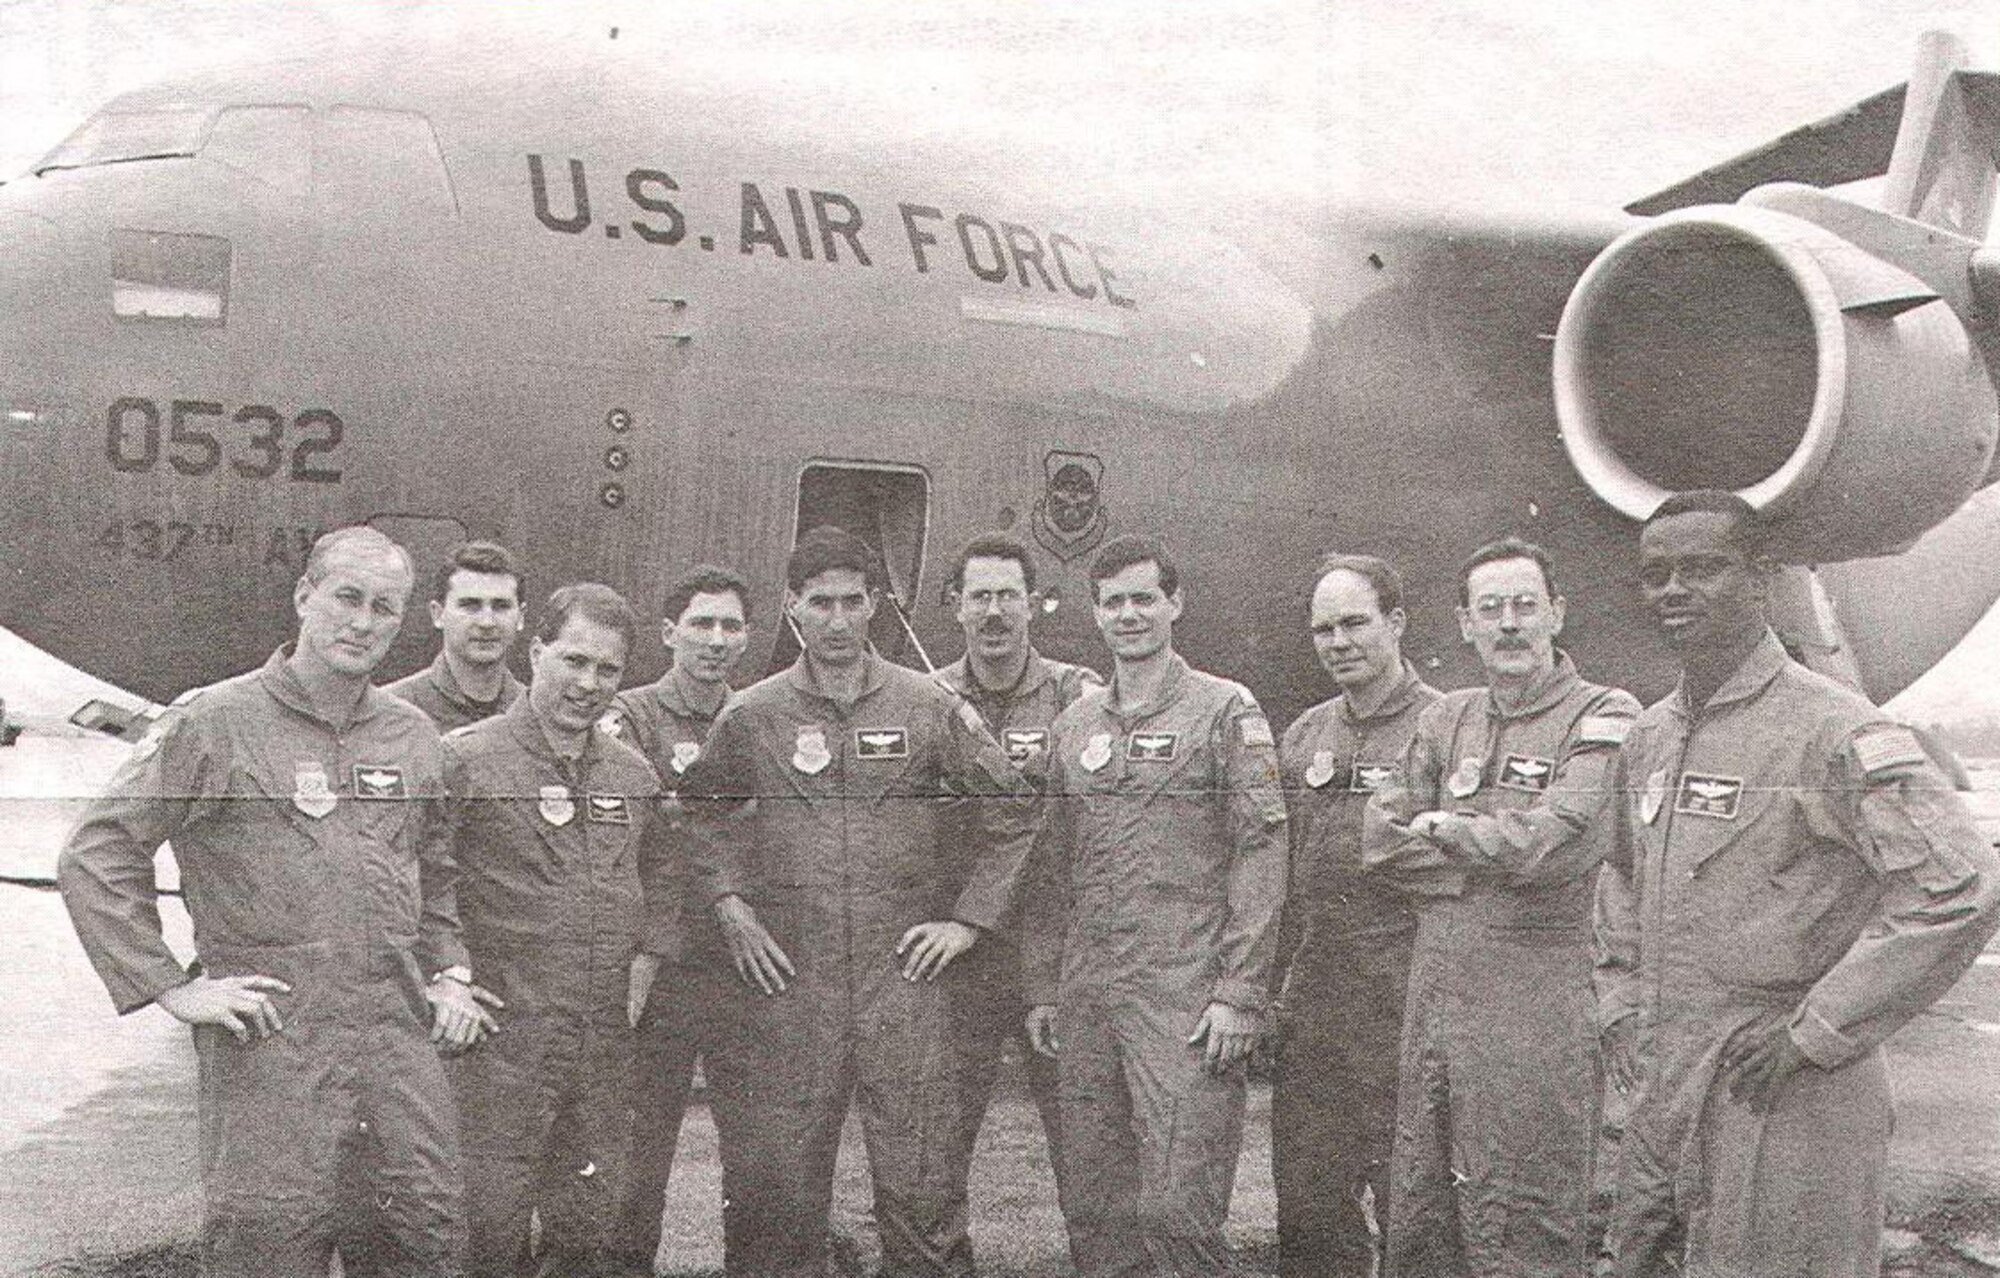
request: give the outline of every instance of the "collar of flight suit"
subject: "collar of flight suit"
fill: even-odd
[[[571,761],[558,754],[529,696],[522,695],[501,716],[509,732],[532,756],[550,763],[560,770]],[[593,728],[585,732],[583,749],[575,761],[577,767],[587,773],[603,751],[597,730]]]
[[[1403,659],[1394,685],[1388,694],[1371,713],[1364,715],[1355,713],[1349,698],[1344,692],[1336,700],[1339,714],[1344,721],[1353,726],[1389,719],[1405,711],[1416,699],[1423,684],[1420,676],[1408,659]]]
[[[807,653],[802,652],[785,674],[787,681],[794,690],[805,696],[840,707],[840,700],[823,689],[814,675]],[[881,689],[886,681],[884,670],[885,661],[871,646],[864,648],[861,658],[863,665],[862,685],[854,700],[855,706]],[[843,713],[852,707],[843,707]]]
[[[1536,683],[1530,686],[1529,693],[1518,708],[1507,710],[1500,706],[1490,687],[1485,692],[1486,711],[1489,717],[1503,720],[1529,717],[1544,712],[1559,702],[1582,680],[1569,656],[1563,649],[1556,649],[1554,667]]]
[[[1759,642],[1708,700],[1703,710],[1748,700],[1759,694],[1793,662],[1774,632],[1767,626]],[[1668,709],[1681,719],[1692,719],[1696,712],[1687,702],[1684,679],[1677,683],[1667,702]]]
[[[1186,681],[1190,666],[1176,653],[1170,653],[1168,669],[1154,698],[1149,702],[1137,706],[1121,707],[1118,697],[1117,671],[1115,667],[1104,704],[1105,713],[1127,727],[1162,711],[1176,699]]]
[[[457,682],[444,652],[440,650],[428,669],[427,676],[442,697],[455,708],[464,713],[505,706],[510,700],[510,693],[519,688],[513,673],[503,665],[501,690],[493,701],[479,701],[470,697]]]
[[[295,642],[287,642],[276,649],[257,674],[258,681],[272,697],[288,708],[337,732],[348,731],[380,714],[388,702],[398,700],[372,686],[365,686],[346,727],[342,728],[327,720],[288,663],[295,652]]]
[[[688,701],[677,665],[668,670],[662,677],[643,691],[679,719],[712,722],[734,697],[734,690],[726,685],[722,701],[712,713],[697,709]]]
[[[1053,678],[1051,663],[1030,645],[1025,669],[1020,680],[1007,690],[989,689],[980,684],[971,669],[969,654],[939,671],[939,676],[968,701],[984,698],[998,699],[1010,704],[1029,699]]]

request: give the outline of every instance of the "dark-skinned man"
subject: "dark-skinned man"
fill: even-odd
[[[1310,627],[1316,654],[1339,693],[1301,714],[1282,736],[1281,755],[1291,822],[1291,871],[1281,934],[1279,1018],[1282,1033],[1272,1105],[1272,1160],[1277,1193],[1280,1273],[1287,1278],[1370,1278],[1378,1246],[1363,1199],[1367,1191],[1377,1229],[1387,1216],[1389,1160],[1397,1105],[1397,1061],[1416,916],[1412,898],[1363,869],[1359,845],[1368,796],[1395,778],[1421,712],[1439,696],[1400,655],[1405,621],[1402,580],[1390,564],[1369,555],[1335,555],[1325,561],[1311,597]]]
[[[715,1004],[729,994],[727,953],[708,913],[682,905],[669,951],[640,1024],[634,1085],[634,1145],[617,1227],[616,1248],[633,1273],[649,1273],[660,1244],[665,1195],[697,1062],[713,1045]],[[666,594],[660,637],[674,661],[657,682],[621,692],[603,727],[648,757],[665,786],[670,836],[678,839],[680,814],[675,797],[681,778],[699,757],[715,719],[733,696],[729,679],[748,644],[749,587],[740,576],[724,568],[701,564],[673,584]]]
[[[1598,903],[1600,1007],[1613,1083],[1634,1093],[1623,1140],[1610,1235],[1620,1278],[1867,1278],[1878,1273],[1891,1102],[1881,1041],[1939,997],[1973,960],[2000,922],[2000,865],[1951,787],[1913,734],[1859,696],[1791,661],[1763,617],[1770,574],[1757,513],[1735,493],[1699,491],[1667,499],[1640,534],[1639,585],[1683,671],[1679,687],[1643,713],[1624,748],[1621,837],[1600,881]]]
[[[1254,698],[1237,684],[1193,669],[1173,651],[1173,629],[1183,607],[1175,565],[1157,540],[1127,536],[1105,544],[1091,563],[1096,621],[1115,662],[1110,686],[1089,691],[1059,716],[1050,734],[1044,828],[1036,851],[1035,896],[1025,917],[1033,1007],[1027,1024],[1035,1049],[1058,1059],[1063,1172],[1057,1185],[1076,1269],[1084,1277],[1230,1273],[1237,1269],[1223,1236],[1240,1147],[1247,1059],[1260,1037],[1286,884],[1286,812],[1272,732]]]
[[[441,652],[428,667],[385,686],[384,690],[418,707],[445,732],[503,712],[521,696],[522,688],[505,664],[523,624],[519,569],[508,550],[491,542],[465,542],[453,547],[435,574],[429,608],[432,624],[442,634]]]
[[[543,1273],[606,1273],[613,1263],[610,1235],[632,1134],[630,1080],[638,1022],[672,930],[674,890],[657,802],[660,783],[643,755],[595,728],[612,703],[634,637],[637,621],[625,600],[607,586],[587,583],[557,589],[546,603],[530,647],[531,680],[526,695],[505,713],[447,734],[443,741],[453,852],[462,874],[459,895],[471,974],[501,1002],[492,1035],[477,1035],[450,1070],[462,1120],[469,1233],[467,1272],[474,1278],[498,1278],[529,1271],[530,1216],[552,1185],[568,1185],[562,1201],[571,1218],[538,1259]]]
[[[122,1012],[155,1003],[195,1029],[203,1191],[202,1270],[216,1278],[324,1278],[342,1228],[339,1187],[351,1158],[380,1206],[377,1253],[391,1273],[455,1278],[463,1229],[457,1117],[433,1040],[464,1041],[492,1021],[469,987],[441,818],[441,758],[436,725],[411,706],[370,686],[370,676],[394,640],[412,584],[408,553],[376,530],[355,526],[321,536],[292,595],[299,635],[258,670],[182,697],[138,747],[71,837],[60,859],[60,885],[82,943]],[[171,839],[200,962],[185,971],[163,942],[155,899],[154,854]]]
[[[1002,534],[989,534],[970,541],[959,554],[948,586],[967,645],[964,657],[939,671],[938,678],[973,706],[1015,765],[1039,787],[1045,769],[1049,730],[1060,711],[1103,680],[1092,670],[1046,658],[1030,642],[1030,621],[1038,600],[1032,556],[1022,542]],[[987,1112],[1005,1048],[1018,1043],[1029,1092],[1040,1115],[1052,1162],[1061,1167],[1055,1153],[1058,1129],[1055,1061],[1031,1050],[1023,1035],[1027,1002],[1021,969],[1017,926],[1003,931],[962,959],[959,1041],[966,1053],[965,1100],[968,1129],[964,1152],[970,1156]]]
[[[931,678],[886,662],[866,646],[876,552],[850,533],[822,526],[803,535],[788,559],[786,613],[803,646],[796,664],[740,693],[718,718],[704,750],[682,778],[679,793],[691,833],[698,901],[712,908],[741,981],[717,1012],[727,1023],[705,1066],[722,1147],[726,1267],[741,1278],[821,1278],[828,1262],[828,1213],[842,1121],[858,1098],[886,1275],[971,1274],[958,1052],[952,1040],[957,958],[1013,912],[1038,813],[1033,794],[970,708]],[[945,836],[959,828],[978,845],[968,857]]]
[[[1511,538],[1478,548],[1461,571],[1459,621],[1489,680],[1486,686],[1449,692],[1421,714],[1399,776],[1375,792],[1364,818],[1363,861],[1370,873],[1421,894],[1400,1060],[1385,1272],[1391,1278],[1575,1278],[1588,1273],[1597,1247],[1589,1209],[1600,1089],[1592,983],[1591,907],[1594,877],[1611,840],[1617,809],[1611,789],[1617,752],[1639,707],[1629,693],[1585,682],[1555,645],[1567,612],[1543,551]]]

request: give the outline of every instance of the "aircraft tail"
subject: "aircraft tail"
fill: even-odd
[[[1732,203],[1759,186],[1782,181],[1825,187],[1880,176],[1884,178],[1881,210],[1936,226],[1975,241],[1985,239],[1993,207],[1996,151],[2000,151],[2000,74],[1972,70],[1966,44],[1948,32],[1933,31],[1922,37],[1912,79],[1625,206],[1628,213],[1648,217],[1695,205]]]

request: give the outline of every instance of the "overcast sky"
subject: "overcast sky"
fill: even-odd
[[[1419,201],[1485,206],[1620,205],[1906,78],[1921,31],[1942,26],[1967,38],[1986,65],[2000,65],[2000,0],[1511,0],[1268,0],[851,0],[573,0],[543,4],[418,0],[0,0],[0,176],[20,171],[111,94],[149,79],[250,57],[337,51],[345,40],[408,45],[411,58],[448,56],[458,43],[499,41],[555,63],[615,43],[619,57],[682,81],[757,85],[801,104],[801,128],[839,129],[862,121],[962,139],[1007,167],[1150,202],[1277,207],[1330,197],[1372,203]],[[1960,699],[2000,687],[2000,619],[1992,618],[1916,699]]]

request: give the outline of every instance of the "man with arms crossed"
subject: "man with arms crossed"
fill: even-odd
[[[1620,1278],[1681,1274],[1692,1278],[1864,1278],[1878,1273],[1891,1102],[1881,1042],[1951,986],[2000,924],[2000,863],[1914,735],[1862,698],[1791,661],[1763,618],[1770,572],[1757,514],[1735,493],[1698,491],[1667,499],[1640,535],[1639,584],[1683,670],[1678,688],[1642,714],[1624,749],[1621,836],[1598,887],[1600,1005],[1613,1084],[1637,1090],[1622,1147],[1610,1240]]]
[[[876,552],[842,529],[817,527],[800,538],[788,561],[786,612],[803,645],[796,664],[742,692],[722,713],[678,790],[692,836],[697,900],[712,909],[741,981],[716,1012],[728,1022],[705,1067],[723,1150],[726,1269],[741,1278],[823,1278],[833,1174],[843,1119],[858,1096],[886,1275],[971,1274],[958,1053],[952,1039],[957,958],[1012,912],[1036,824],[1035,798],[968,706],[928,677],[880,659],[865,643],[876,602],[868,577]],[[974,809],[971,857],[947,845],[953,811]]]
[[[523,624],[519,570],[507,549],[490,542],[466,542],[453,547],[435,575],[429,608],[433,626],[442,634],[442,648],[430,666],[385,686],[384,690],[418,707],[445,732],[506,711],[520,696],[522,688],[505,663]]]
[[[1253,697],[1239,685],[1195,670],[1173,652],[1172,637],[1183,606],[1175,564],[1157,541],[1125,536],[1104,545],[1091,564],[1097,622],[1115,661],[1111,685],[1088,692],[1059,716],[1050,735],[1046,823],[1037,849],[1037,893],[1029,911],[1030,1042],[1059,1061],[1063,1174],[1057,1183],[1075,1267],[1084,1276],[1226,1274],[1237,1269],[1223,1237],[1241,1140],[1247,1058],[1261,1033],[1286,879],[1286,813],[1271,729]]]
[[[1102,680],[1090,669],[1045,658],[1030,644],[1029,629],[1036,602],[1034,565],[1026,545],[1001,533],[977,537],[960,552],[949,586],[967,645],[963,658],[937,672],[941,681],[972,704],[1012,761],[1038,788],[1045,773],[1049,730],[1060,711]],[[1005,1045],[1014,1040],[1022,1044],[1028,1090],[1039,1112],[1054,1164],[1058,1124],[1055,1062],[1028,1049],[1022,1036],[1027,1005],[1020,964],[1019,925],[1012,925],[962,959],[961,1024],[958,1037],[965,1050],[966,1156],[972,1155],[991,1097]]]
[[[684,901],[691,884],[679,882],[675,929],[641,1022],[634,1085],[634,1146],[614,1243],[621,1259],[636,1272],[650,1272],[661,1238],[665,1193],[697,1061],[713,1048],[717,1005],[729,996],[727,952],[708,912]],[[661,638],[674,663],[656,683],[621,692],[603,727],[648,757],[663,782],[669,838],[683,839],[676,795],[681,779],[698,758],[716,718],[734,696],[728,680],[748,644],[749,588],[742,578],[727,569],[701,564],[682,577],[666,593]]]
[[[366,1158],[361,1177],[381,1205],[380,1257],[395,1274],[456,1278],[463,1234],[456,1116],[433,1039],[463,1040],[490,1018],[470,994],[439,814],[441,762],[436,726],[412,707],[371,687],[368,678],[395,638],[412,581],[408,553],[377,531],[353,526],[320,537],[292,596],[299,635],[258,670],[183,696],[138,747],[71,837],[60,859],[60,885],[82,943],[122,1013],[154,1002],[195,1028],[204,1209],[202,1271],[216,1278],[324,1278],[340,1227],[338,1187],[347,1158]],[[155,899],[154,854],[172,840],[200,963],[185,971],[163,942]]]
[[[1585,682],[1555,645],[1567,609],[1541,548],[1511,538],[1479,548],[1461,570],[1460,629],[1487,673],[1489,686],[1449,692],[1421,714],[1399,777],[1376,792],[1364,819],[1363,862],[1386,881],[1422,893],[1400,1060],[1385,1273],[1395,1278],[1575,1278],[1588,1272],[1596,1249],[1588,1216],[1599,1096],[1590,924],[1593,881],[1616,816],[1611,788],[1617,752],[1639,707],[1629,693]]]
[[[1339,693],[1303,713],[1285,732],[1280,750],[1291,820],[1291,870],[1281,938],[1280,1045],[1272,1107],[1272,1156],[1278,1203],[1280,1273],[1287,1278],[1369,1278],[1376,1254],[1362,1193],[1371,1191],[1374,1222],[1386,1219],[1390,1188],[1387,1174],[1397,1103],[1397,1060],[1416,917],[1414,901],[1376,875],[1363,875],[1360,846],[1364,811],[1370,794],[1395,779],[1420,714],[1440,696],[1400,654],[1405,619],[1401,578],[1391,565],[1370,555],[1333,555],[1324,562],[1310,602],[1314,649]]]

